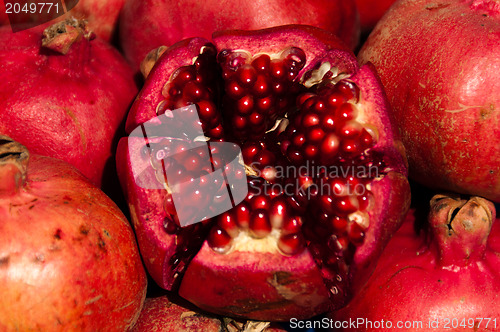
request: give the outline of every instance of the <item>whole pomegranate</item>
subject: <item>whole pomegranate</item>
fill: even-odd
[[[0,331],[123,331],[130,330],[138,318],[146,293],[146,278],[132,230],[125,217],[115,204],[100,190],[94,186],[69,164],[56,159],[29,154],[25,147],[5,136],[0,136],[0,268]]]
[[[393,231],[398,228],[409,204],[409,189],[402,146],[394,132],[382,87],[372,66],[359,67],[352,52],[332,34],[314,27],[292,25],[254,31],[233,30],[216,33],[212,42],[202,38],[184,40],[167,49],[155,64],[129,113],[126,126],[130,136],[120,141],[117,156],[118,173],[128,200],[141,251],[150,274],[161,287],[178,291],[180,295],[204,310],[222,315],[257,320],[283,321],[290,318],[305,319],[326,311],[329,306],[340,307],[348,301],[351,287],[362,283],[376,262],[376,258]],[[191,196],[177,196],[179,185],[190,189]],[[242,153],[223,150],[232,143],[239,144]],[[226,212],[219,214],[213,207],[227,206]],[[224,177],[209,177],[223,171]],[[247,195],[241,194],[241,188],[248,188]]]
[[[27,24],[32,28],[35,24],[39,24],[46,28],[56,22],[74,18],[87,21],[90,29],[103,40],[110,41],[117,33],[118,20],[120,12],[124,4],[125,0],[78,0],[75,5],[76,0],[64,0],[64,6],[67,10],[66,14],[56,17],[56,7],[52,7],[52,11],[49,11],[49,4],[45,5],[45,9],[38,3],[34,14],[29,11],[17,13],[10,18],[15,20],[10,21],[6,13],[5,1],[0,4],[0,25],[16,24],[20,25]],[[59,12],[63,12],[62,7]],[[9,1],[11,4],[15,1]],[[25,1],[27,4],[31,1]],[[13,8],[10,12],[14,12]]]
[[[428,219],[428,223],[423,226],[421,221],[412,214],[391,240],[385,249],[371,278],[346,308],[332,314],[338,324],[359,318],[365,319],[358,325],[350,327],[354,331],[372,331],[375,327],[379,331],[388,331],[398,327],[410,331],[430,330],[437,331],[497,331],[500,317],[500,274],[497,267],[500,262],[500,224],[495,221],[495,210],[493,204],[483,198],[475,197],[464,199],[457,196],[435,195],[431,201],[431,209]],[[371,324],[377,324],[374,328]]]
[[[242,322],[227,318],[211,315],[200,311],[184,301],[169,293],[162,296],[151,298],[146,298],[144,305],[138,320],[133,330],[135,332],[196,332],[200,331],[207,332],[218,332],[222,331],[235,332],[286,332],[277,325],[266,322],[250,321]]]
[[[182,0],[178,1],[166,0],[159,1],[149,0],[126,0],[120,20],[120,31],[121,45],[128,60],[137,68],[148,52],[163,45],[169,46],[185,38],[196,37],[210,38],[213,32],[228,29],[243,29],[248,30],[259,29],[288,24],[309,24],[333,32],[353,48],[357,45],[359,37],[359,19],[354,0],[274,0],[244,1],[236,0],[214,1]]]
[[[376,24],[395,1],[396,0],[380,0],[376,1],[370,0],[355,0],[360,18],[361,29],[364,33],[368,33],[374,28]]]
[[[0,27],[0,74],[3,78],[0,83],[0,133],[7,135],[25,145],[34,153],[53,157],[67,161],[78,169],[96,184],[100,185],[114,175],[113,154],[116,148],[118,132],[123,123],[130,104],[137,93],[132,71],[118,52],[105,42],[95,37],[87,28],[84,22],[76,20],[69,20],[55,24],[45,30],[33,29],[12,33],[9,27]]]
[[[408,1],[400,0],[394,5],[373,31],[359,53],[359,58],[362,63],[370,61],[375,64],[385,87],[408,154],[410,177],[428,187],[484,197],[500,203],[500,113],[496,106],[500,100],[500,84],[497,79],[500,66],[500,2],[491,0],[456,0],[443,2],[427,0]]]

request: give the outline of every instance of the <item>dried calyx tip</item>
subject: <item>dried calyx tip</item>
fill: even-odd
[[[95,38],[95,34],[88,29],[87,22],[86,20],[81,20],[74,18],[70,18],[46,28],[43,33],[42,42],[42,47],[48,48],[62,54],[66,54],[70,49],[72,44],[84,38],[91,40]]]

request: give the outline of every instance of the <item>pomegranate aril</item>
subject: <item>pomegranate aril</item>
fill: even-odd
[[[334,209],[338,214],[345,215],[355,212],[359,209],[359,204],[356,198],[352,196],[342,196],[340,197],[336,197],[334,201],[334,205],[335,205]]]
[[[281,228],[281,234],[284,235],[298,233],[300,233],[302,228],[302,220],[300,216],[290,216],[286,218],[285,218],[284,222]]]
[[[268,54],[263,54],[258,56],[252,61],[252,65],[256,70],[258,72],[262,72],[267,73],[270,69],[270,64],[271,60]]]
[[[211,228],[207,238],[207,242],[212,249],[218,252],[226,252],[230,248],[232,240],[231,236],[223,229],[220,226],[216,225]]]
[[[265,76],[263,75],[259,75],[256,80],[254,85],[253,86],[252,90],[253,94],[257,97],[264,97],[268,95],[270,91],[269,85]]]
[[[232,99],[237,100],[241,98],[246,94],[246,90],[237,82],[233,80],[229,80],[226,84],[225,91],[228,97]]]
[[[354,119],[358,116],[358,112],[356,106],[350,103],[343,103],[339,108],[337,112],[338,116],[338,118],[342,121],[348,121]]]
[[[174,220],[169,217],[166,217],[164,220],[163,224],[164,230],[165,228],[166,233],[171,235],[175,234],[179,231],[179,227]]]
[[[242,65],[238,70],[236,74],[238,80],[242,86],[246,86],[246,87],[250,86],[254,84],[257,78],[257,73],[255,69],[250,65]]]
[[[356,222],[352,222],[350,225],[348,235],[350,242],[357,246],[362,244],[364,240],[365,234],[363,229]]]
[[[271,226],[276,229],[282,228],[284,222],[286,217],[288,216],[288,207],[285,199],[283,198],[277,198],[272,201],[269,208],[269,211]]]
[[[254,103],[253,98],[251,95],[246,95],[237,101],[236,105],[238,113],[244,115],[250,114],[252,111],[254,107]]]
[[[305,242],[301,234],[300,233],[296,234],[291,234],[283,235],[279,238],[278,243],[278,249],[285,255],[289,255],[291,256],[300,253],[304,250],[305,246]]]
[[[252,236],[259,239],[268,236],[272,230],[271,224],[266,210],[262,209],[256,209],[251,212],[250,223],[249,225],[250,233]]]
[[[285,67],[283,63],[280,59],[272,59],[270,65],[270,73],[274,79],[275,78],[278,82],[284,79],[286,75],[286,71]]]
[[[228,212],[226,212],[218,216],[218,221],[217,223],[220,228],[226,231],[229,236],[233,238],[237,236],[239,233],[239,227],[235,217],[232,213]]]
[[[241,229],[248,229],[250,224],[251,212],[247,202],[243,201],[238,205],[234,208],[234,213],[235,219],[238,225]]]
[[[358,102],[359,100],[359,88],[353,83],[345,80],[341,80],[343,81],[339,81],[336,85],[335,88],[345,96],[347,100],[352,100],[350,101]]]

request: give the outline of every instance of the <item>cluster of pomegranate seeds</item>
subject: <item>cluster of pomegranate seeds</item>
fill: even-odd
[[[258,173],[256,175],[261,177],[271,183],[275,183],[282,182],[283,174],[283,170],[287,168],[288,163],[280,151],[278,146],[275,141],[275,135],[267,135],[258,141],[251,141],[251,140],[241,144],[241,149],[244,162]]]
[[[218,61],[222,68],[223,78],[225,82],[225,95],[223,99],[224,116],[232,136],[239,140],[260,140],[266,132],[274,126],[276,121],[295,107],[295,96],[303,87],[295,81],[306,62],[305,53],[299,48],[291,47],[272,57],[266,54],[252,55],[245,52],[232,52],[224,49],[218,56]]]
[[[275,190],[271,187],[265,187],[265,179],[254,177],[249,177],[249,192],[245,200],[232,209],[222,214],[216,218],[216,224],[210,231],[207,240],[212,249],[221,253],[225,253],[232,249],[233,239],[239,236],[248,236],[254,239],[263,239],[269,237],[275,237],[277,246],[281,253],[285,255],[294,255],[303,251],[305,247],[305,242],[301,231],[302,219],[288,202],[286,197],[280,192]]]
[[[299,111],[290,116],[290,123],[284,132],[280,134],[280,142],[282,151],[291,162],[296,165],[303,164],[308,161],[321,165],[329,165],[358,156],[375,144],[374,137],[369,128],[365,128],[358,118],[359,113],[356,104],[359,100],[359,90],[356,85],[346,80],[341,80],[333,86],[329,83],[319,87],[315,93],[310,92],[302,94],[297,100]]]
[[[163,114],[168,110],[173,110],[190,105],[196,104],[203,131],[207,136],[215,138],[222,138],[224,134],[221,115],[218,109],[218,92],[214,87],[218,86],[217,81],[217,75],[215,70],[217,67],[215,54],[217,52],[210,46],[206,46],[201,54],[196,59],[192,65],[184,66],[177,69],[171,76],[167,84],[163,87],[162,94],[165,98],[157,107],[157,115]]]

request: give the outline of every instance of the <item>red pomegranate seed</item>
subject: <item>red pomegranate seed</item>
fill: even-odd
[[[242,65],[237,71],[237,78],[241,85],[244,86],[250,86],[254,84],[257,78],[257,73],[255,69],[255,68],[250,65]]]
[[[267,211],[263,209],[256,209],[251,212],[250,222],[249,227],[251,235],[256,238],[263,238],[270,234],[272,229]]]
[[[355,222],[351,222],[349,229],[348,235],[349,239],[352,243],[356,245],[360,245],[363,243],[365,235],[364,230]]]
[[[349,121],[344,124],[339,132],[340,135],[344,138],[350,139],[354,139],[360,136],[363,130],[362,125],[355,121]]]
[[[245,115],[250,114],[252,111],[254,107],[254,103],[253,98],[251,95],[246,95],[237,101],[237,107],[238,113]]]
[[[271,96],[269,96],[264,98],[258,99],[256,105],[258,110],[262,113],[270,110],[273,106],[273,97]]]
[[[190,81],[185,84],[185,85],[183,89],[183,96],[184,100],[192,102],[197,102],[203,98],[209,97],[207,96],[205,88],[200,84],[195,81]]]
[[[285,219],[281,229],[281,234],[284,235],[296,233],[300,233],[301,232],[302,224],[303,223],[301,217],[297,216],[290,216]]]
[[[305,246],[305,242],[301,234],[290,234],[281,236],[278,241],[278,248],[283,254],[288,255],[294,255],[302,252]]]
[[[285,78],[286,72],[284,65],[282,61],[278,59],[273,59],[275,60],[271,60],[270,67],[270,73],[274,78],[278,80],[282,80]]]
[[[344,121],[348,121],[354,119],[358,116],[358,112],[356,107],[353,104],[349,103],[345,103],[340,106],[337,113],[338,114],[338,118]]]
[[[229,236],[233,238],[237,236],[239,234],[239,230],[238,223],[237,223],[233,214],[229,212],[225,212],[218,217],[218,221],[217,223],[220,228],[226,231]]]
[[[251,215],[250,214],[250,210],[248,205],[247,202],[243,201],[238,205],[234,208],[234,214],[236,221],[241,229],[248,229],[250,223],[250,219]]]
[[[278,229],[282,227],[285,219],[287,217],[288,213],[288,206],[285,199],[283,198],[277,198],[272,201],[269,209],[270,221],[273,228]]]
[[[258,76],[254,85],[253,86],[252,90],[255,96],[260,97],[264,97],[268,95],[270,91],[269,85],[265,76],[263,75],[258,75]]]
[[[221,228],[217,225],[213,227],[212,227],[208,235],[207,240],[208,243],[211,248],[217,251],[225,251],[229,248],[232,241],[232,239],[226,231]]]
[[[351,213],[356,212],[359,208],[359,204],[356,198],[352,196],[343,196],[339,197],[336,197],[333,204],[335,212],[341,215],[347,215]]]
[[[232,99],[237,100],[244,96],[246,94],[246,90],[237,82],[233,80],[231,80],[226,83],[225,92],[226,90],[226,95]]]
[[[262,54],[257,57],[252,61],[252,65],[256,70],[258,72],[268,72],[270,69],[270,63],[271,61],[269,56],[265,54]]]
[[[334,92],[330,94],[327,99],[327,103],[329,106],[330,107],[337,108],[341,106],[347,101],[345,97],[342,93],[338,92]]]

